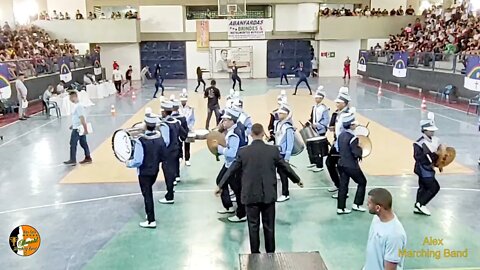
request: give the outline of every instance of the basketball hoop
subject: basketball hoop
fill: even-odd
[[[218,0],[218,16],[222,17],[226,17],[245,16],[246,14],[246,0]]]

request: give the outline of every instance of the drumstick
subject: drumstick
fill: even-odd
[[[368,122],[365,127],[368,128],[368,127],[370,123],[371,122]]]
[[[301,121],[298,122],[301,124],[302,128],[306,127],[305,126]]]

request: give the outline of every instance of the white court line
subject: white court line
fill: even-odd
[[[12,125],[20,122],[21,121],[17,119],[16,121],[15,119],[15,121],[5,125],[1,127],[0,128],[1,129],[5,128]],[[36,113],[29,116],[35,116],[41,113],[42,112],[38,112]]]
[[[465,124],[476,127],[476,125],[469,122],[464,121],[447,116],[437,112],[434,114],[439,116],[456,122]],[[449,109],[457,110],[458,111],[463,112],[463,111],[453,108],[451,108],[447,106],[434,103],[428,102],[429,103],[445,107]],[[406,103],[405,102],[405,106],[412,108],[419,109],[414,106]],[[381,97],[389,100],[394,101],[395,99],[387,97],[382,95],[383,96]],[[365,93],[376,96],[376,94],[366,91]],[[411,99],[415,99],[414,98],[404,95],[402,95]],[[392,91],[389,91],[398,95],[401,95]]]
[[[23,137],[33,132],[38,129],[43,127],[57,120],[56,118],[55,118],[43,124],[28,131],[5,142],[1,144],[0,143],[0,148],[12,142],[13,141],[18,140],[18,139]]]
[[[137,196],[142,194],[138,192],[136,193],[131,193],[115,195],[101,197],[88,199],[65,202],[49,204],[44,205],[21,208],[3,211],[0,212],[0,215],[5,214],[30,210],[61,206],[68,205],[100,201],[117,198]],[[175,191],[175,193],[200,193],[211,192],[213,197],[214,190],[208,189],[199,189],[197,190],[183,190]],[[406,188],[411,189],[416,189],[419,187],[407,186],[366,186],[369,188],[375,188],[398,189],[402,189]],[[442,188],[442,190],[446,191],[461,191],[480,192],[480,189],[460,188]],[[291,190],[300,190],[298,191],[307,190],[326,190],[331,187],[323,187],[301,188],[297,187],[295,188],[291,188]],[[165,191],[156,191],[152,193],[165,193]],[[353,186],[351,189],[355,189]]]
[[[108,117],[106,116],[114,117],[110,112],[110,114],[106,113],[107,114],[88,114],[88,117]],[[136,114],[134,114],[115,114],[115,116],[132,116]]]
[[[360,112],[363,111],[396,111],[413,110],[419,110],[415,108],[367,108],[365,109],[357,109],[355,110]]]

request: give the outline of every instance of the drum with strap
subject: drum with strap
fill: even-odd
[[[311,125],[305,125],[299,132],[305,144],[306,144],[309,139],[314,138],[319,136],[312,127]]]
[[[294,156],[299,155],[305,148],[305,144],[304,144],[302,139],[300,135],[295,132],[294,139],[294,143],[291,155]]]
[[[328,150],[329,144],[328,140],[326,136],[319,136],[312,138],[308,139],[306,143],[307,147],[311,149],[311,154],[316,157],[323,157],[328,155]]]
[[[134,140],[140,137],[144,134],[144,128],[131,128],[129,129],[120,129],[114,132],[112,139],[112,148],[115,156],[120,162],[124,163],[129,160],[133,159],[134,151]]]

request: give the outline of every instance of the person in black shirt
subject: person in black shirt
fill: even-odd
[[[245,66],[237,66],[235,61],[232,62],[233,66],[231,68],[232,73],[231,77],[233,82],[233,84],[232,88],[235,89],[236,83],[237,82],[239,83],[239,87],[240,91],[245,91],[242,88],[241,80],[239,76],[238,75],[238,69],[240,68],[247,67]]]
[[[199,86],[200,88],[200,83],[203,83],[203,90],[205,93],[205,88],[206,84],[203,78],[203,72],[206,70],[203,70],[199,67],[198,66],[196,70],[197,78],[197,83],[198,83],[196,88],[195,91],[196,93],[198,89]]]
[[[409,15],[415,15],[415,11],[410,4],[407,10],[406,9],[406,14]]]
[[[218,125],[220,120],[220,115],[221,117],[219,102],[218,102],[221,97],[221,96],[220,92],[218,88],[216,88],[216,82],[215,80],[211,80],[211,86],[207,88],[204,92],[204,98],[208,98],[207,106],[208,110],[207,118],[206,123],[206,128],[208,131],[211,117],[213,112],[215,112],[216,120],[216,125]]]
[[[131,91],[132,85],[132,71],[133,73],[132,67],[130,64],[128,69],[129,70],[127,70],[125,75],[126,79],[124,83],[123,82],[122,87],[124,90],[124,86],[128,83]]]

